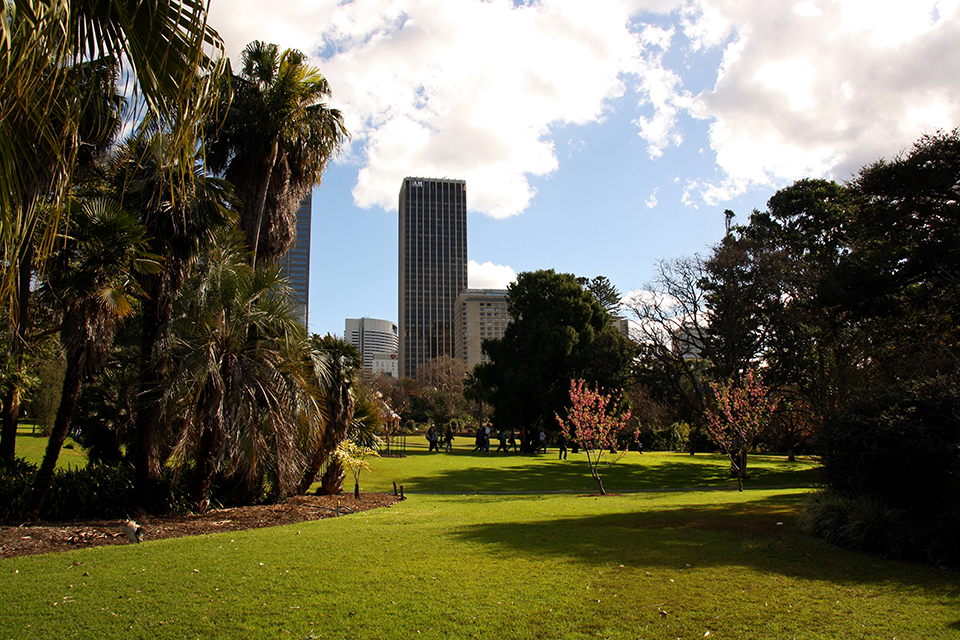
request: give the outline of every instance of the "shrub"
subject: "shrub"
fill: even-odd
[[[95,517],[110,518],[124,517],[133,512],[137,505],[137,496],[134,486],[134,471],[131,465],[90,465],[80,468],[62,469],[57,471],[41,512],[41,517],[50,520],[64,520]]]
[[[960,566],[960,539],[956,536],[960,529],[960,516],[954,513],[947,514],[936,522],[928,522],[911,517],[901,510],[894,509],[878,498],[867,495],[852,496],[827,490],[814,495],[807,503],[798,522],[804,531],[843,547],[901,559],[927,562],[935,566]]]
[[[15,458],[11,460],[0,460],[0,519],[10,521],[21,519],[23,514],[27,492],[33,486],[33,479],[37,469],[36,465],[31,464],[20,458]]]
[[[825,421],[819,444],[825,483],[834,490],[851,495],[870,495],[924,520],[935,521],[960,506],[960,398],[956,381],[939,377],[879,389],[849,404]]]

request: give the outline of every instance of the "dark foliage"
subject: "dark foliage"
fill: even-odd
[[[40,513],[40,520],[55,521],[104,518],[125,518],[131,516],[142,506],[134,486],[134,468],[128,464],[97,465],[57,470]],[[26,500],[33,486],[37,466],[17,458],[9,461],[0,461],[0,521],[19,522],[25,519]],[[150,512],[158,514],[184,513],[186,502],[181,488],[168,477],[163,482],[154,504],[147,505]]]
[[[824,478],[829,486],[840,492],[877,496],[897,508],[925,519],[931,519],[960,505],[960,389],[955,378],[938,377],[930,379],[891,385],[863,395],[826,420],[820,436],[820,449]]]

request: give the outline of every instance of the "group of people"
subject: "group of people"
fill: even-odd
[[[514,430],[500,429],[496,436],[499,442],[496,452],[518,451],[522,453],[548,453],[548,440],[546,432],[542,429],[520,429],[519,434]],[[435,426],[430,426],[426,434],[429,445],[428,451],[440,451],[440,443],[444,443],[446,452],[452,452],[452,444],[455,436],[452,427],[448,426],[443,435]],[[490,453],[492,431],[488,425],[483,425],[476,430],[474,452]],[[557,436],[556,442],[560,459],[566,459],[568,451],[566,437],[561,431]]]
[[[452,426],[448,425],[445,433],[441,436],[440,431],[435,427],[431,425],[426,435],[429,445],[428,451],[440,451],[440,446],[441,438],[444,444],[446,452],[452,452],[452,445],[454,438],[454,434]]]

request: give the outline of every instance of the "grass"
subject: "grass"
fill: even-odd
[[[795,522],[806,488],[730,490],[709,456],[631,455],[622,473],[636,487],[677,478],[684,487],[706,478],[712,488],[679,492],[654,491],[598,497],[583,493],[507,495],[474,494],[500,485],[528,491],[567,478],[567,466],[586,476],[586,463],[522,456],[477,458],[466,451],[453,455],[410,452],[408,458],[375,460],[361,480],[367,490],[393,476],[422,491],[441,485],[461,491],[462,495],[416,494],[392,508],[299,525],[0,560],[0,638],[371,638],[565,638],[956,638],[960,632],[960,583],[957,574],[845,551],[801,534]],[[757,483],[803,474],[808,461],[781,473],[778,459],[757,460]],[[459,479],[473,486],[452,486]],[[498,473],[482,472],[488,464]]]
[[[394,480],[410,492],[466,492],[563,491],[570,492],[597,491],[597,484],[589,475],[585,453],[569,454],[567,460],[559,461],[555,449],[546,454],[524,455],[513,453],[474,453],[471,443],[456,447],[453,453],[428,453],[426,445],[415,442],[407,445],[404,458],[377,458],[361,477],[361,488],[367,491],[391,491]],[[719,454],[698,454],[694,456],[680,453],[659,452],[637,453],[632,451],[615,464],[601,467],[605,489],[609,492],[706,487],[735,487],[737,482],[729,477],[729,459]],[[801,458],[795,463],[789,463],[784,456],[751,455],[747,463],[751,477],[746,486],[810,486],[818,482],[816,463],[811,458]]]
[[[48,438],[40,435],[33,435],[33,425],[21,423],[18,428],[16,443],[16,455],[37,466],[41,463],[46,449]],[[80,467],[86,466],[87,458],[81,447],[68,437],[58,457],[57,468]]]

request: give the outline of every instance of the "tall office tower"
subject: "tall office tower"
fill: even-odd
[[[361,318],[357,319],[346,319],[344,338],[361,352],[364,370],[372,371],[375,356],[379,354],[397,354],[399,345],[398,325],[390,321],[370,318]]]
[[[455,357],[463,360],[471,370],[476,364],[490,361],[482,352],[482,341],[502,338],[504,331],[512,319],[507,310],[507,289],[465,289],[458,297],[455,304]]]
[[[415,378],[418,366],[441,355],[454,356],[454,304],[457,296],[467,285],[467,220],[466,185],[464,180],[434,179],[406,177],[399,193],[399,295],[400,375]]]
[[[312,191],[301,202],[296,214],[296,240],[294,246],[289,249],[280,260],[280,265],[292,288],[297,305],[297,316],[302,322],[304,326],[308,326],[309,288],[311,217],[312,213]]]

